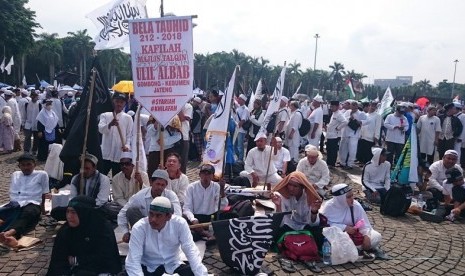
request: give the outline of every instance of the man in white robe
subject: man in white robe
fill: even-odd
[[[180,275],[192,275],[201,276],[208,275],[208,271],[202,263],[199,252],[192,238],[187,222],[181,217],[174,214],[174,210],[172,204],[168,198],[159,196],[152,201],[149,208],[149,216],[140,220],[134,225],[132,232],[132,237],[129,244],[129,252],[125,264],[126,272],[130,275],[166,275],[165,273]],[[181,248],[189,262],[188,266],[181,261],[179,253]]]
[[[102,153],[102,167],[101,172],[106,175],[111,170],[113,175],[115,175],[121,171],[119,163],[119,159],[122,151],[130,151],[130,147],[132,138],[133,121],[131,116],[124,112],[124,107],[127,102],[127,95],[122,93],[115,92],[113,96],[114,112],[101,113],[98,125],[99,131],[102,135],[102,141],[101,145]],[[118,128],[122,129],[121,130],[123,142],[119,134]],[[116,119],[114,115],[114,114],[116,114]]]
[[[329,170],[327,165],[325,161],[320,158],[320,153],[317,147],[312,145],[307,145],[305,148],[306,157],[303,158],[298,162],[296,170],[303,173],[311,184],[314,185],[315,190],[322,196],[324,196],[326,192],[325,190],[330,180]]]
[[[442,130],[440,120],[436,115],[437,109],[433,106],[429,106],[427,110],[427,114],[420,116],[420,117],[416,124],[418,132],[419,138],[419,147],[421,158],[425,161],[430,165],[434,162],[435,147],[437,146],[439,136]]]
[[[299,106],[297,101],[290,101],[289,108],[291,112],[290,118],[287,122],[285,130],[285,136],[286,140],[285,144],[286,144],[289,150],[291,159],[295,161],[299,160],[299,152],[300,140],[301,138],[298,130],[302,123],[302,119],[303,119],[301,111],[298,110]]]
[[[311,113],[308,118],[311,124],[311,128],[309,133],[308,134],[308,140],[309,144],[315,146],[315,147],[319,147],[320,140],[322,131],[323,121],[323,110],[321,106],[322,103],[324,102],[322,96],[317,95],[319,96],[314,97],[312,104],[314,107],[313,111]]]
[[[248,155],[247,155],[244,167],[245,170],[240,173],[240,175],[248,178],[253,188],[255,187],[260,183],[275,185],[283,179],[278,175],[277,170],[274,164],[274,161],[277,157],[277,150],[275,146],[272,153],[272,146],[266,145],[267,139],[266,135],[262,133],[258,133],[255,139],[256,147],[249,151]]]
[[[345,110],[344,116],[348,122],[346,126],[342,129],[340,146],[339,153],[339,157],[341,165],[344,169],[352,169],[355,161],[359,137],[360,139],[361,126],[365,123],[366,117],[364,113],[359,111],[357,102],[353,100],[348,100],[350,108],[346,112]]]

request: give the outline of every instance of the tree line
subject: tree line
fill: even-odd
[[[0,0],[0,6],[6,10],[0,14],[0,37],[0,49],[4,48],[4,52],[7,62],[13,54],[15,62],[11,76],[4,73],[0,81],[14,85],[20,85],[24,75],[29,84],[34,84],[43,79],[51,83],[58,71],[66,71],[75,73],[80,76],[78,84],[82,85],[88,72],[93,56],[94,44],[86,29],[67,33],[67,36],[61,38],[55,33],[35,33],[40,26],[35,20],[35,12],[24,6],[29,0]],[[278,65],[272,65],[265,57],[252,57],[235,49],[230,52],[203,53],[194,53],[194,86],[206,90],[217,89],[224,90],[236,65],[240,66],[237,82],[238,93],[247,93],[254,91],[259,79],[262,79],[264,92],[272,92],[284,64]],[[356,92],[356,98],[366,98],[373,99],[382,97],[385,90],[373,85],[363,85],[363,80],[368,76],[352,69],[347,71],[345,64],[338,62],[328,65],[327,70],[314,70],[310,68],[302,68],[301,64],[296,60],[287,64],[287,72],[283,94],[290,97],[301,84],[299,92],[312,97],[318,93],[328,99],[346,99],[347,95],[344,91],[347,80],[351,82]],[[99,60],[102,66],[103,73],[109,85],[121,80],[131,80],[130,55],[121,49],[98,51]],[[413,97],[425,96],[439,100],[450,99],[453,84],[445,80],[433,86],[429,80],[425,79],[411,85],[392,88],[393,95],[400,99],[409,100]],[[455,83],[453,96],[458,95],[462,99],[465,95],[465,85]]]

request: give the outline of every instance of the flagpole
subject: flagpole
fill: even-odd
[[[159,130],[159,136],[160,154],[160,159],[159,168],[164,168],[164,128],[161,124],[157,122],[160,129]]]
[[[141,133],[140,118],[140,114],[141,106],[139,103],[138,108],[136,114],[137,121],[136,122],[137,131],[136,144],[136,152],[137,150],[136,157],[136,173],[139,173],[140,154],[140,139]],[[142,183],[139,183],[136,179],[136,184],[139,190],[143,189],[142,188]]]
[[[80,195],[84,194],[84,170],[85,156],[87,148],[86,146],[87,142],[89,125],[91,112],[92,101],[95,83],[96,73],[97,72],[95,67],[93,67],[92,70],[92,77],[91,84],[89,92],[89,96],[87,109],[87,113],[85,129],[84,139],[81,158],[80,179]]]

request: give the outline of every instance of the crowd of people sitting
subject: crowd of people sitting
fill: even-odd
[[[384,255],[380,249],[381,234],[374,230],[362,206],[354,197],[353,186],[341,183],[330,183],[332,170],[336,167],[348,170],[363,166],[362,183],[367,199],[382,205],[391,186],[391,169],[398,159],[413,127],[417,127],[421,165],[427,186],[418,188],[430,191],[434,198],[444,203],[453,218],[465,213],[465,187],[462,168],[465,148],[462,107],[457,101],[442,108],[427,106],[423,111],[408,103],[399,103],[394,112],[383,119],[377,111],[378,103],[360,103],[353,100],[325,103],[320,95],[309,102],[290,99],[283,96],[276,117],[274,133],[265,134],[258,131],[263,123],[267,103],[266,98],[256,98],[250,109],[246,107],[247,95],[239,95],[228,129],[226,167],[227,178],[214,179],[215,168],[209,164],[200,164],[197,181],[186,176],[187,160],[201,161],[209,119],[215,111],[222,97],[221,91],[211,91],[208,100],[197,96],[187,103],[163,132],[153,117],[141,114],[142,140],[147,156],[147,170],[139,170],[134,156],[135,146],[131,144],[133,133],[133,100],[126,94],[115,92],[113,98],[114,111],[100,114],[98,130],[101,135],[102,159],[88,153],[81,156],[84,165],[81,172],[65,178],[66,168],[59,174],[35,169],[38,161],[54,162],[63,167],[51,149],[62,142],[61,134],[66,124],[66,117],[80,94],[69,95],[70,109],[53,89],[42,101],[37,100],[43,94],[21,90],[16,98],[13,91],[3,90],[0,99],[3,114],[0,127],[1,147],[5,152],[12,153],[22,128],[25,139],[24,152],[17,160],[20,171],[12,173],[10,187],[10,202],[0,208],[0,243],[13,247],[18,246],[18,240],[36,226],[45,210],[44,203],[56,189],[70,189],[69,204],[51,209],[51,217],[66,222],[57,232],[48,275],[78,275],[117,274],[122,268],[113,227],[117,226],[124,231],[122,242],[129,243],[129,252],[125,260],[125,270],[130,275],[162,275],[166,273],[184,275],[208,275],[194,242],[198,240],[214,241],[214,235],[204,227],[191,227],[211,220],[229,204],[225,188],[227,182],[249,187],[265,186],[277,212],[293,211],[292,215],[285,215],[276,237],[294,230],[310,230],[320,252],[324,241],[322,228],[334,226],[347,233],[360,251],[362,261]],[[304,118],[310,121],[310,129],[304,137],[298,132]],[[292,264],[280,259],[281,266],[292,272]],[[185,264],[180,260],[179,249],[183,251],[189,262]],[[305,263],[313,271],[320,271],[316,263]],[[441,159],[433,163],[436,148]]]

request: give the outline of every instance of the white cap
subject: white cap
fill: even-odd
[[[262,133],[258,133],[255,138],[254,141],[258,141],[259,139],[263,138],[267,139],[267,137],[265,133],[261,132]]]
[[[240,98],[245,101],[247,101],[247,96],[243,94],[240,94],[239,97]]]
[[[309,145],[311,144],[305,146],[305,151],[307,155],[313,153],[317,155],[319,155],[319,152],[317,148],[313,145]]]
[[[165,213],[174,213],[174,209],[173,208],[170,200],[166,197],[162,196],[157,196],[159,197],[154,198],[151,203],[150,206],[150,210]]]
[[[135,115],[135,112],[132,110],[130,110],[126,113],[131,116],[131,117]]]
[[[120,156],[120,160],[124,158],[127,159],[131,159],[131,161],[133,157],[132,152],[128,151],[123,151]]]
[[[10,90],[5,90],[4,93],[6,96],[12,96],[15,94]]]
[[[281,101],[285,102],[287,104],[289,101],[289,99],[285,96],[281,96]]]
[[[72,97],[74,95],[73,92],[71,92],[71,91],[66,94],[70,97]]]
[[[320,95],[318,95],[314,97],[313,100],[319,102],[319,103],[323,103],[324,101],[322,96]]]

